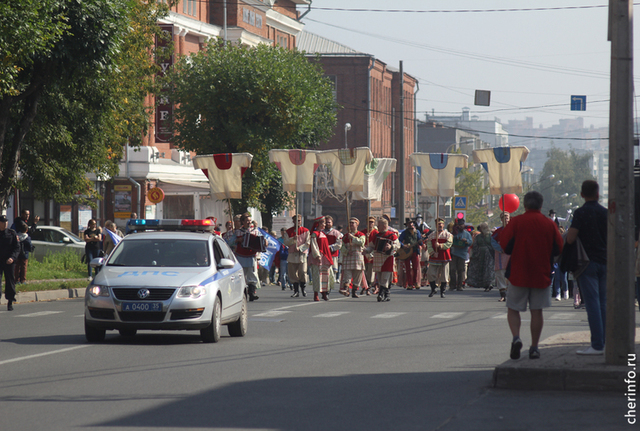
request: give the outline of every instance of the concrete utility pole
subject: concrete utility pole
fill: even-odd
[[[400,229],[404,224],[405,218],[406,196],[405,160],[405,145],[404,122],[405,118],[404,109],[404,83],[403,62],[399,61],[400,77],[400,111],[399,115],[400,123],[399,125],[400,129],[400,133],[398,157],[399,187],[400,189],[398,195],[399,199],[398,202],[399,206],[397,213]]]
[[[633,4],[631,0],[609,0],[609,39],[611,43],[610,136],[609,149],[609,185],[607,263],[607,292],[606,345],[605,360],[607,364],[626,365],[628,361],[628,355],[634,352],[635,328],[634,289],[634,191],[633,168],[633,41],[632,22]]]

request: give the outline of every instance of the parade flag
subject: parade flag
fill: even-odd
[[[271,162],[275,163],[282,174],[283,188],[284,192],[312,192],[314,183],[314,174],[318,166],[316,155],[317,152],[312,150],[286,149],[269,150],[269,158]]]
[[[253,155],[246,153],[224,153],[220,154],[195,156],[193,162],[194,169],[201,169],[209,181],[210,188],[212,197],[218,199],[242,199],[242,175],[251,165]]]
[[[364,189],[364,168],[366,164],[371,162],[373,158],[371,151],[368,147],[359,147],[355,148],[347,148],[335,150],[321,151],[317,153],[317,157],[318,163],[327,165],[331,171],[333,179],[334,191],[337,195],[341,195],[347,192],[362,192]]]
[[[529,149],[525,146],[516,146],[512,147],[499,147],[476,150],[472,151],[475,164],[481,164],[489,176],[490,193],[494,195],[505,194],[514,194],[522,192],[522,178],[521,174],[522,166],[529,153]]]
[[[412,166],[419,168],[422,190],[422,195],[449,197],[455,196],[455,179],[460,170],[468,167],[468,156],[463,154],[433,153],[423,153],[417,152],[409,155]]]
[[[365,165],[364,170],[364,187],[362,192],[353,192],[352,196],[354,200],[381,200],[383,185],[390,172],[396,172],[397,159],[389,158],[374,158],[371,162]]]

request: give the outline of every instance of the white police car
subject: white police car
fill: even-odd
[[[247,289],[242,268],[224,240],[210,232],[215,228],[210,220],[130,220],[127,230],[137,232],[125,236],[108,257],[93,259],[91,265],[101,270],[87,288],[85,295],[85,335],[89,342],[103,341],[107,330],[118,330],[122,336],[134,336],[138,330],[199,330],[203,341],[209,343],[219,341],[222,325],[227,325],[230,336],[238,337],[246,335],[248,322],[247,307]]]

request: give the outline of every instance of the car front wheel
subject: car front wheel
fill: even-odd
[[[90,326],[87,322],[85,317],[84,328],[85,326],[85,336],[88,342],[92,343],[104,341],[106,333],[106,330],[103,330]]]
[[[229,335],[233,337],[242,337],[246,335],[248,327],[248,316],[247,303],[246,296],[243,295],[242,306],[241,313],[237,321],[231,323],[227,325],[228,329]]]
[[[220,340],[221,324],[221,308],[220,299],[217,295],[213,305],[212,320],[210,325],[200,331],[202,339],[204,343],[216,343]]]

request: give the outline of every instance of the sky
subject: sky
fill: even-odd
[[[585,127],[603,127],[608,125],[611,45],[607,40],[608,9],[606,0],[313,0],[310,12],[302,19],[308,31],[372,55],[389,65],[398,68],[401,60],[405,72],[419,80],[417,99],[418,118],[423,119],[426,112],[438,115],[459,115],[466,106],[482,120],[499,119],[505,125],[511,120],[522,120],[532,116],[534,127],[549,127],[564,119],[584,118]],[[474,90],[491,90],[491,106],[474,106]],[[571,95],[587,95],[587,109],[583,112],[570,110]],[[638,33],[637,24],[634,30],[634,40]]]

